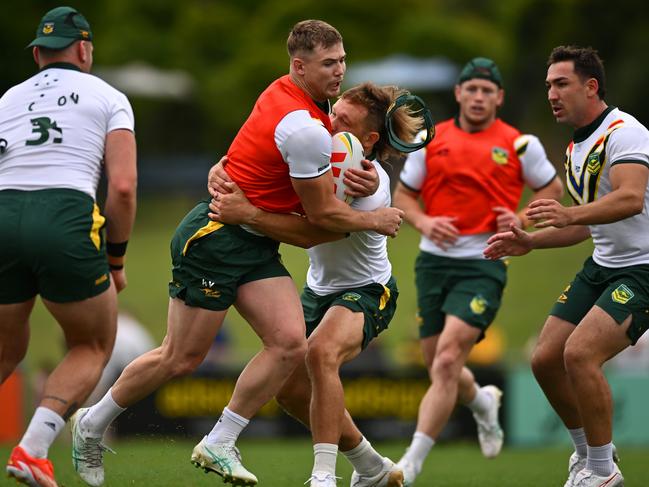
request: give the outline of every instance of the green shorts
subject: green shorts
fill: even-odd
[[[627,333],[633,345],[649,327],[649,265],[644,264],[617,268],[608,268],[597,264],[590,256],[585,262],[583,268],[561,294],[551,310],[550,314],[573,324],[578,325],[591,308],[595,305],[599,306],[620,325],[630,315],[634,316]]]
[[[255,235],[235,225],[229,225],[211,221],[208,217],[208,202],[201,202],[188,213],[175,231],[171,242],[172,280],[169,284],[169,296],[183,300],[188,305],[216,311],[228,309],[235,301],[238,287],[249,282],[262,279],[290,275],[282,263],[278,251],[279,243],[269,238]]]
[[[60,303],[79,301],[93,297],[105,291],[110,285],[110,280],[103,233],[104,219],[92,198],[86,194],[72,189],[48,189],[34,191],[0,190],[0,304],[20,303],[29,300],[38,294],[47,300]]]
[[[362,349],[366,348],[370,341],[387,328],[396,310],[398,291],[395,279],[391,277],[386,286],[375,283],[322,296],[316,294],[305,285],[301,298],[306,323],[307,337],[314,331],[321,321],[328,309],[334,306],[343,306],[355,312],[362,312],[364,316],[364,335]]]
[[[420,339],[440,334],[444,327],[446,315],[454,315],[470,325],[482,330],[481,338],[485,337],[484,332],[492,322],[500,306],[503,291],[507,281],[506,266],[502,261],[494,261],[479,259],[462,259],[437,256],[426,252],[420,252],[415,265],[416,283],[418,298],[418,318]]]

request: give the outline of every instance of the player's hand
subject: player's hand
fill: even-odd
[[[432,241],[443,250],[446,250],[456,242],[459,235],[459,231],[454,224],[458,217],[439,216],[431,217],[427,215],[423,215],[417,223],[416,228],[420,233]]]
[[[378,220],[375,231],[380,234],[392,237],[396,237],[402,223],[405,213],[400,209],[393,207],[381,208],[377,209],[372,212],[377,216]]]
[[[489,238],[487,242],[487,248],[482,252],[487,259],[496,260],[508,256],[520,256],[529,253],[533,248],[531,234],[512,224],[509,231],[498,233]]]
[[[115,285],[116,289],[118,293],[122,291],[127,285],[127,280],[125,270],[124,268],[120,269],[111,269],[110,271],[111,277]]]
[[[228,175],[224,168],[228,160],[227,156],[223,156],[218,163],[211,167],[208,176],[208,190],[213,199],[217,193],[227,193],[228,191],[225,185],[226,182],[232,182],[231,178]]]
[[[346,194],[355,198],[360,197],[366,197],[375,193],[379,186],[379,176],[377,171],[373,164],[368,160],[362,160],[361,163],[364,169],[356,169],[352,168],[348,169],[344,172],[344,177],[343,182],[346,186],[345,193]]]
[[[491,209],[497,214],[496,222],[497,226],[497,232],[505,232],[510,229],[512,224],[519,228],[524,228],[521,220],[516,213],[505,207],[498,206]]]
[[[555,200],[551,199],[539,199],[530,203],[526,215],[529,219],[535,222],[535,228],[540,228],[551,227],[562,228],[572,224],[573,222],[570,208],[565,207]]]
[[[234,182],[226,182],[224,185],[228,191],[225,193],[217,193],[212,199],[209,205],[210,211],[207,216],[212,220],[230,224],[251,224],[260,210],[256,207],[252,205],[243,192]]]

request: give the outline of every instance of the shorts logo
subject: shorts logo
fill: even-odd
[[[99,285],[104,282],[108,279],[108,274],[105,274],[95,280],[95,284],[96,286]]]
[[[212,289],[216,281],[207,280],[209,279],[202,278],[202,286],[205,286],[199,289],[204,293],[206,297],[213,298],[218,298],[221,296],[221,292],[217,290]]]
[[[42,30],[43,34],[51,34],[54,30],[54,23],[50,22],[46,22],[48,23],[45,23]]]
[[[343,300],[354,302],[358,301],[361,299],[361,295],[357,293],[353,292],[346,292],[342,297]]]
[[[620,284],[611,294],[611,297],[613,301],[621,304],[625,304],[633,298],[634,294],[631,289],[624,284]]]
[[[568,298],[567,295],[567,294],[571,287],[570,283],[563,291],[560,295],[557,300],[557,302],[562,304],[566,303]]]
[[[492,159],[496,164],[501,165],[506,165],[508,162],[508,155],[509,155],[508,151],[502,148],[498,147],[493,147],[491,153]]]
[[[479,295],[473,298],[470,303],[470,308],[473,313],[478,315],[483,314],[486,310],[488,303],[488,301],[483,297]]]

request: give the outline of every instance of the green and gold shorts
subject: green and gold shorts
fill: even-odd
[[[343,306],[354,312],[360,312],[364,314],[364,335],[362,349],[366,348],[370,341],[387,328],[396,310],[396,305],[398,294],[395,278],[391,278],[386,285],[375,283],[322,296],[316,294],[306,285],[301,297],[308,337],[314,331],[323,318],[328,309],[334,306]]]
[[[583,268],[561,294],[551,310],[550,314],[568,322],[577,325],[594,305],[598,306],[611,316],[619,325],[630,315],[634,315],[627,334],[633,345],[649,327],[649,265],[643,264],[617,268],[610,268],[599,265],[590,257],[585,262]]]
[[[169,285],[169,296],[183,300],[188,305],[216,311],[228,309],[235,301],[238,287],[252,281],[281,276],[290,276],[281,261],[278,242],[269,238],[255,235],[236,225],[230,225],[212,221],[208,216],[209,209],[208,202],[201,202],[186,215],[177,228],[171,240],[172,279]]]
[[[108,289],[110,280],[103,233],[104,219],[93,199],[85,193],[70,189],[48,189],[34,191],[0,190],[0,304],[23,303],[38,294],[47,300],[61,303],[79,301],[93,297]]]

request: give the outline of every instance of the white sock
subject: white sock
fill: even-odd
[[[207,443],[226,443],[233,444],[237,441],[238,437],[242,431],[248,424],[249,420],[241,416],[225,407],[221,416],[207,437]]]
[[[383,457],[373,448],[368,440],[363,437],[359,445],[351,450],[344,452],[342,452],[354,467],[355,471],[364,475],[371,476],[375,475],[382,469],[383,463]]]
[[[88,431],[91,436],[98,437],[102,436],[113,421],[127,409],[118,405],[114,400],[112,396],[112,388],[107,391],[102,399],[90,408],[80,422],[81,428]]]
[[[65,422],[62,417],[50,409],[43,407],[38,407],[35,412],[25,433],[19,445],[32,457],[43,458],[47,457],[49,448],[64,426]]]
[[[479,415],[483,415],[488,411],[492,404],[492,396],[486,392],[476,384],[475,385],[476,390],[476,394],[474,398],[467,406],[471,411]]]
[[[423,432],[415,432],[411,444],[406,451],[404,458],[414,465],[417,474],[421,471],[424,462],[431,449],[435,445],[435,440]]]
[[[334,444],[324,443],[318,443],[313,445],[314,455],[314,464],[312,473],[319,472],[326,472],[335,475],[336,467],[336,461],[338,449],[338,446]]]
[[[587,441],[584,429],[583,427],[573,429],[567,429],[572,439],[574,445],[575,451],[579,457],[585,458],[587,455]]]
[[[612,450],[613,446],[611,442],[605,445],[596,447],[587,446],[587,459],[586,468],[592,471],[597,475],[602,476],[608,476],[612,474],[614,470],[614,464],[612,456]]]

